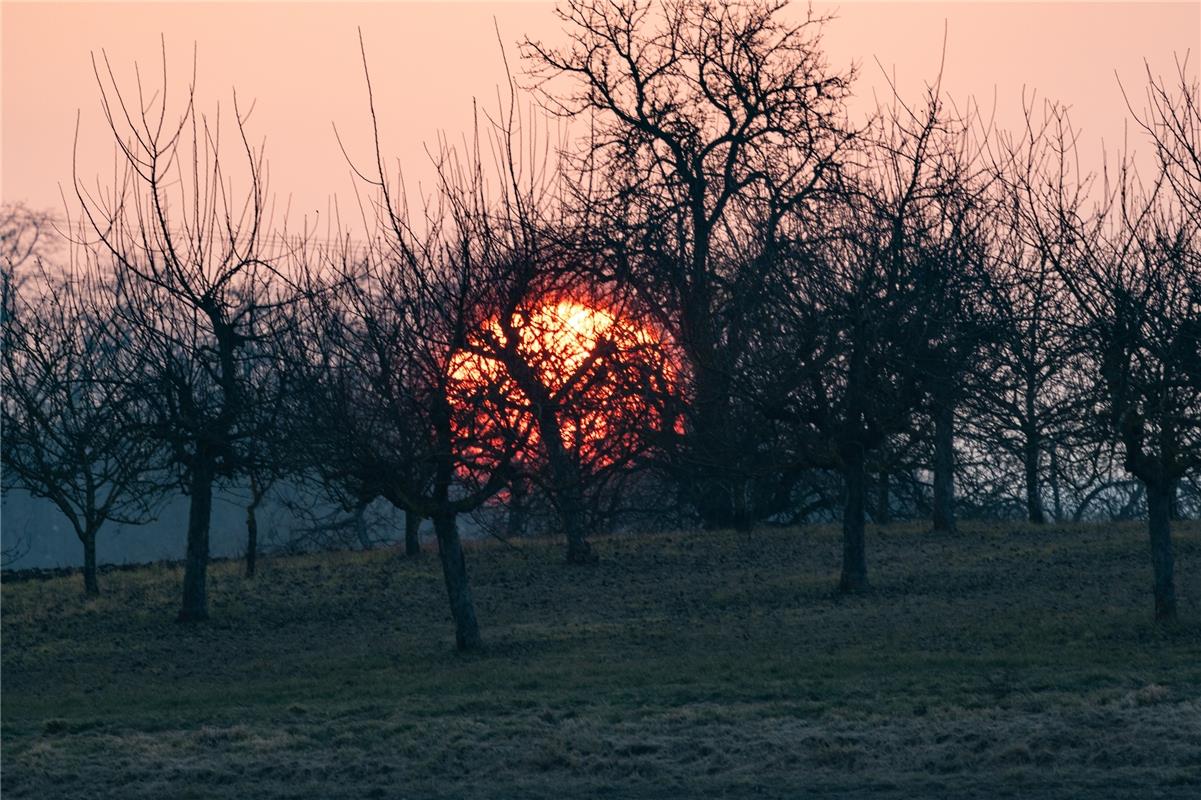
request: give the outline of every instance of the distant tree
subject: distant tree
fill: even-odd
[[[404,499],[404,493],[396,488],[398,483],[424,488],[432,476],[427,464],[408,439],[404,417],[387,416],[385,405],[388,387],[384,374],[396,353],[384,342],[377,342],[372,358],[355,361],[349,348],[363,341],[364,332],[354,329],[343,293],[349,290],[339,286],[336,278],[315,272],[310,280],[311,293],[304,318],[295,327],[292,369],[298,380],[289,401],[286,428],[291,446],[292,477],[302,486],[312,488],[351,518],[328,520],[328,514],[313,511],[309,492],[302,492],[303,502],[292,504],[301,517],[313,518],[310,534],[353,526],[353,541],[365,549],[370,546],[365,511],[379,497],[404,513],[406,557],[421,555],[419,531],[422,515]]]
[[[18,487],[52,502],[68,520],[84,548],[83,582],[87,595],[98,595],[96,538],[105,523],[142,524],[154,518],[162,482],[155,479],[161,451],[139,430],[145,406],[134,380],[142,367],[137,350],[130,348],[112,284],[84,271],[55,276],[43,267],[15,293],[7,292],[0,336],[0,373],[2,377],[3,469],[5,488]]]
[[[992,181],[983,168],[980,137],[973,133],[974,115],[970,109],[952,116],[951,112],[935,108],[931,115],[943,114],[942,128],[930,141],[924,154],[913,154],[928,161],[930,173],[914,198],[923,222],[913,234],[919,253],[912,268],[924,299],[922,313],[926,321],[925,335],[915,342],[917,366],[925,385],[925,408],[932,422],[932,524],[936,532],[953,532],[956,528],[956,440],[965,402],[971,396],[974,379],[980,374],[979,353],[994,336],[995,320],[986,298],[991,293],[989,261],[996,234],[987,194]]]
[[[258,511],[265,498],[282,479],[294,476],[296,461],[291,457],[297,444],[290,436],[293,427],[286,416],[296,410],[290,398],[296,389],[295,375],[288,360],[285,337],[280,334],[293,329],[294,318],[281,322],[274,313],[266,314],[267,324],[275,326],[275,330],[263,330],[256,311],[251,311],[245,323],[246,357],[242,359],[242,381],[246,386],[260,388],[274,386],[273,390],[263,396],[271,402],[257,402],[246,406],[243,428],[246,432],[242,449],[240,472],[247,485],[245,517],[247,535],[244,576],[251,579],[256,576],[259,551]]]
[[[1020,464],[1026,518],[1037,525],[1046,522],[1045,495],[1048,475],[1054,487],[1059,485],[1061,456],[1068,448],[1087,446],[1081,424],[1086,414],[1078,384],[1087,356],[1085,345],[1062,324],[1072,310],[1071,294],[1056,268],[1072,244],[1059,235],[1051,213],[1037,198],[1051,188],[1046,181],[1055,180],[1066,210],[1082,214],[1089,187],[1086,176],[1073,184],[1071,173],[1057,173],[1058,153],[1070,151],[1076,138],[1065,109],[1049,102],[1039,117],[1028,101],[1025,110],[1025,128],[1016,136],[1000,132],[991,142],[992,168],[995,175],[993,206],[997,230],[989,266],[989,288],[983,298],[990,306],[997,328],[981,354],[980,380],[971,385],[967,400],[972,419],[971,434],[985,446],[1006,453]]]
[[[320,252],[309,252],[304,255],[304,302],[295,307],[295,320],[288,333],[284,359],[292,379],[292,389],[279,410],[284,470],[296,488],[284,501],[295,514],[310,522],[301,538],[325,546],[373,546],[366,510],[379,498],[405,514],[404,548],[407,558],[421,555],[419,532],[422,515],[395,490],[397,482],[424,487],[432,477],[428,463],[415,448],[405,418],[387,411],[391,359],[402,357],[399,342],[383,339],[379,329],[357,327],[352,316],[365,312],[347,299],[358,291],[340,281],[365,286],[366,272],[351,278],[357,270],[365,270],[366,257],[346,241]],[[356,359],[352,347],[370,345],[375,349]],[[335,505],[334,513],[314,502],[317,496]],[[354,536],[341,536],[350,528]]]
[[[47,211],[35,210],[22,203],[6,203],[0,206],[0,262],[13,289],[19,287],[27,276],[30,266],[37,272],[37,265],[57,255],[64,241],[62,237],[54,228],[54,215]]]

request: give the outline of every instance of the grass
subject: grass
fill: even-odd
[[[1145,534],[1138,526],[1008,527],[966,524],[957,536],[935,536],[916,526],[869,531],[873,591],[857,598],[834,596],[840,541],[832,528],[599,538],[599,565],[569,567],[555,542],[522,542],[519,551],[484,542],[470,548],[469,566],[488,651],[457,656],[436,557],[405,560],[390,551],[269,559],[253,582],[241,578],[238,563],[215,564],[210,573],[211,622],[191,627],[173,624],[181,576],[177,567],[157,566],[102,575],[103,597],[84,600],[77,576],[3,585],[2,790],[5,798],[108,797],[120,798],[1003,797],[1195,797],[1201,794],[1201,525],[1185,522],[1176,531],[1182,622],[1168,629],[1151,625],[1150,571]]]

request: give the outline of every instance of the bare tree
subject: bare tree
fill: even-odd
[[[826,229],[810,239],[809,255],[797,261],[788,286],[772,293],[784,306],[773,316],[786,326],[781,334],[792,354],[795,371],[775,370],[783,379],[772,414],[787,417],[797,459],[806,465],[836,470],[843,477],[843,561],[840,589],[854,593],[868,587],[865,535],[868,465],[887,442],[913,428],[914,416],[932,389],[957,394],[946,386],[963,362],[961,353],[967,349],[954,325],[963,318],[957,292],[949,291],[949,275],[956,269],[969,269],[980,257],[966,227],[974,211],[966,192],[961,137],[964,124],[945,109],[936,84],[928,90],[923,107],[911,107],[900,102],[880,115],[870,132],[857,167],[846,172],[839,197],[825,209]]]
[[[629,290],[612,282],[601,286],[589,266],[597,258],[577,230],[563,195],[563,176],[551,147],[550,124],[540,125],[542,114],[519,114],[520,93],[510,77],[508,102],[487,116],[488,126],[474,131],[474,147],[468,155],[453,151],[443,142],[435,157],[443,196],[456,229],[473,243],[474,264],[491,290],[480,299],[492,315],[481,327],[467,333],[466,348],[471,357],[457,367],[463,379],[490,382],[512,407],[509,420],[497,411],[499,441],[513,436],[513,428],[530,430],[530,449],[518,454],[508,488],[511,500],[535,490],[549,501],[566,538],[568,563],[590,563],[595,557],[587,539],[600,497],[649,446],[668,421],[664,406],[676,383],[665,337],[648,324],[633,322],[639,317]],[[493,155],[493,164],[486,164],[480,152],[485,141]],[[489,170],[495,173],[495,182],[485,180]]]
[[[995,234],[988,194],[992,178],[983,170],[982,141],[990,132],[974,135],[975,112],[972,106],[963,111],[941,108],[937,82],[930,96],[930,120],[943,116],[935,136],[914,150],[914,161],[927,160],[928,175],[913,174],[918,188],[913,200],[920,225],[910,235],[919,250],[912,269],[922,297],[926,326],[925,336],[915,342],[917,366],[925,381],[925,404],[932,422],[932,524],[936,532],[953,532],[956,528],[956,437],[963,404],[971,394],[972,380],[979,372],[978,354],[993,335],[994,320],[986,299],[991,292],[988,267]]]
[[[556,49],[527,39],[523,47],[531,75],[543,91],[544,104],[555,113],[588,120],[589,133],[578,161],[577,202],[583,219],[578,229],[595,233],[594,251],[603,255],[604,274],[631,284],[662,326],[673,333],[685,357],[688,402],[685,435],[677,438],[675,470],[689,490],[689,500],[708,527],[749,526],[756,513],[747,506],[749,477],[758,471],[757,424],[742,425],[755,414],[737,405],[743,366],[752,348],[748,321],[763,297],[782,226],[791,219],[811,219],[814,202],[825,190],[852,135],[845,128],[842,106],[852,75],[829,70],[819,48],[822,19],[809,14],[796,23],[786,19],[783,3],[745,3],[570,0],[557,11],[567,27],[570,45]]]
[[[1049,475],[1054,495],[1070,450],[1091,446],[1082,422],[1087,416],[1079,383],[1087,362],[1086,346],[1061,323],[1071,314],[1072,297],[1056,266],[1064,261],[1073,242],[1062,236],[1053,216],[1056,212],[1040,200],[1049,193],[1056,194],[1064,211],[1082,215],[1091,187],[1090,179],[1069,169],[1077,137],[1064,107],[1047,102],[1038,116],[1031,97],[1025,104],[1025,128],[1017,135],[1000,133],[991,140],[991,167],[996,176],[993,211],[998,228],[990,262],[988,300],[997,326],[982,354],[981,380],[973,385],[969,397],[973,436],[1012,457],[1020,464],[1027,518],[1034,523],[1046,522],[1045,476]]]
[[[671,360],[660,340],[644,327],[631,322],[628,308],[583,295],[578,287],[562,295],[532,291],[510,294],[499,306],[499,314],[490,326],[468,337],[470,351],[478,360],[470,364],[473,374],[490,374],[515,401],[516,414],[537,432],[532,451],[522,455],[525,478],[513,482],[521,486],[524,479],[549,498],[568,541],[567,560],[571,563],[587,563],[595,558],[585,536],[590,523],[588,509],[595,504],[601,491],[651,446],[657,432],[670,423],[665,405],[674,385]]]
[[[1136,199],[1128,191],[1122,193],[1121,212],[1124,229],[1100,264],[1088,258],[1084,263],[1096,284],[1082,288],[1077,265],[1072,273],[1086,332],[1099,344],[1098,388],[1104,390],[1105,416],[1123,446],[1125,467],[1145,485],[1155,581],[1155,615],[1158,620],[1174,620],[1176,613],[1170,522],[1177,484],[1187,474],[1201,468],[1201,240],[1197,219],[1175,197]]]
[[[401,218],[389,215],[379,220],[397,239],[377,241],[370,250],[342,254],[341,260],[329,265],[326,283],[313,286],[313,325],[304,337],[311,372],[306,391],[321,412],[313,417],[323,431],[315,454],[342,482],[359,481],[363,497],[378,495],[433,521],[459,650],[477,649],[482,643],[455,517],[479,506],[504,486],[507,465],[520,442],[504,442],[500,452],[493,450],[493,418],[487,415],[488,402],[498,399],[486,384],[475,381],[467,392],[455,375],[465,353],[466,333],[479,325],[473,293],[481,289],[473,272],[454,261],[455,243],[416,239]]]
[[[96,538],[105,523],[142,524],[154,518],[162,486],[155,473],[160,466],[156,444],[140,433],[140,416],[146,409],[134,381],[141,368],[138,351],[129,347],[113,286],[82,270],[56,276],[43,268],[17,292],[9,295],[3,312],[0,375],[3,379],[2,415],[4,434],[3,465],[6,488],[16,486],[53,503],[67,518],[84,548],[83,582],[87,595],[98,595]]]
[[[234,97],[234,123],[247,189],[235,195],[222,148],[220,109],[211,119],[195,105],[195,67],[178,111],[170,104],[164,43],[162,86],[149,96],[138,78],[133,99],[122,91],[106,55],[93,63],[103,110],[120,155],[120,168],[111,188],[90,190],[76,171],[75,190],[93,244],[111,256],[120,291],[121,324],[144,369],[138,384],[149,405],[144,432],[167,448],[190,503],[181,621],[204,620],[208,616],[206,584],[213,485],[241,474],[248,464],[247,444],[262,438],[253,409],[269,407],[282,395],[283,383],[263,362],[263,351],[250,345],[275,334],[290,293],[274,267],[262,148],[252,146],[244,130],[247,117]]]
[[[436,157],[441,181],[420,215],[410,212],[402,184],[385,175],[369,73],[366,86],[376,140],[370,168],[355,171],[374,197],[363,223],[371,238],[360,247],[349,240],[325,252],[322,264],[310,270],[306,322],[298,341],[299,363],[307,370],[305,394],[315,402],[313,418],[318,421],[317,457],[344,485],[356,486],[362,497],[381,496],[416,515],[432,519],[459,650],[473,650],[483,646],[456,517],[480,507],[511,481],[513,458],[528,446],[530,427],[517,410],[518,400],[502,383],[501,376],[481,366],[474,342],[499,319],[494,278],[497,259],[508,252],[505,233],[493,227],[498,211],[486,205],[478,150],[463,162],[445,147]]]
[[[286,416],[295,411],[295,404],[288,401],[295,389],[294,380],[296,376],[289,363],[285,340],[281,333],[292,329],[294,318],[282,322],[268,314],[268,323],[275,326],[275,330],[263,331],[256,312],[251,312],[245,326],[246,353],[242,361],[244,386],[260,389],[275,387],[263,397],[268,401],[249,404],[244,408],[243,438],[239,472],[246,482],[248,493],[245,509],[246,538],[244,577],[251,578],[256,576],[259,551],[258,509],[277,482],[288,476],[296,462],[289,457],[297,444],[290,439],[292,426]]]
[[[1056,264],[1076,303],[1073,335],[1085,337],[1095,355],[1089,375],[1098,419],[1121,446],[1125,467],[1145,488],[1154,579],[1155,619],[1166,622],[1177,617],[1171,520],[1176,487],[1184,476],[1201,468],[1201,233],[1191,197],[1198,188],[1187,175],[1173,172],[1179,167],[1160,147],[1157,171],[1149,182],[1142,181],[1125,158],[1119,167],[1110,204],[1087,221],[1059,206],[1060,195],[1048,193],[1043,203],[1054,213],[1064,238],[1072,241],[1071,258]],[[1185,86],[1186,96],[1169,105],[1152,107],[1151,118],[1165,109],[1196,108],[1196,88]],[[1194,126],[1184,132],[1195,142],[1200,134]],[[1163,126],[1153,122],[1149,130],[1162,132]],[[1201,121],[1194,113],[1191,125]]]

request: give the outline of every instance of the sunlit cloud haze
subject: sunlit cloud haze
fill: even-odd
[[[167,46],[169,102],[182,100],[196,48],[198,104],[231,120],[234,88],[243,108],[255,103],[247,130],[254,142],[264,141],[278,216],[288,204],[291,222],[327,220],[336,196],[345,216],[356,217],[353,178],[333,132],[335,123],[351,158],[367,159],[371,152],[370,123],[357,30],[362,29],[375,91],[384,156],[403,170],[410,192],[433,181],[426,147],[443,134],[454,144],[472,129],[473,101],[494,110],[505,74],[500,45],[519,78],[522,67],[516,44],[525,35],[552,45],[564,38],[552,3],[208,3],[77,4],[3,2],[2,199],[60,211],[72,204],[72,146],[78,112],[78,174],[88,186],[113,182],[113,141],[102,116],[91,58],[106,51],[122,90],[133,91],[135,62],[149,87],[160,83],[160,40]],[[815,12],[834,14],[823,35],[830,64],[860,68],[853,112],[862,114],[888,93],[887,72],[910,99],[938,73],[946,37],[944,88],[956,101],[971,97],[1003,127],[1020,126],[1023,93],[1069,103],[1074,124],[1082,129],[1081,156],[1099,165],[1102,142],[1111,151],[1122,146],[1128,117],[1117,76],[1136,92],[1143,84],[1144,58],[1155,72],[1167,74],[1188,54],[1191,73],[1197,69],[1201,3],[896,3],[814,4]],[[806,6],[797,3],[791,13],[803,16]]]

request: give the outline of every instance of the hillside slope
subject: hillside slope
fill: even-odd
[[[599,565],[570,568],[552,542],[477,543],[468,558],[488,652],[481,656],[457,656],[436,557],[406,561],[389,550],[269,560],[251,583],[233,562],[213,566],[210,623],[188,628],[175,623],[179,569],[161,566],[102,575],[103,597],[85,602],[76,577],[6,583],[2,591],[2,783],[4,798],[108,797],[139,798],[980,797],[1196,797],[1201,788],[1201,524],[1181,524],[1177,538],[1182,623],[1167,631],[1151,626],[1150,570],[1145,533],[1137,526],[1034,528],[967,524],[952,538],[905,526],[868,531],[874,591],[856,599],[834,597],[840,543],[830,528],[731,534],[696,533],[598,539]]]

